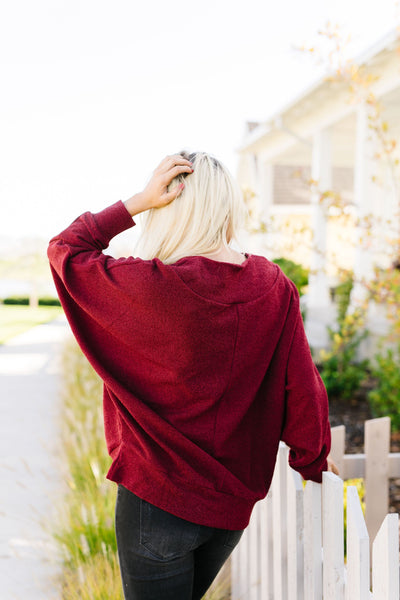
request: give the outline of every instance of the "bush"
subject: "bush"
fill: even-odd
[[[400,344],[395,350],[391,349],[387,350],[386,354],[376,355],[376,365],[372,370],[372,375],[377,381],[376,387],[368,393],[368,399],[373,417],[389,416],[391,420],[392,431],[400,431]]]
[[[11,296],[3,299],[3,305],[15,305],[28,306],[30,302],[29,296]],[[38,299],[38,306],[62,306],[58,298],[47,296],[43,296]]]
[[[61,306],[60,300],[58,298],[47,296],[43,297],[40,297],[38,301],[38,305],[41,306]]]
[[[3,304],[6,305],[21,305],[25,306],[29,305],[29,298],[24,296],[11,296],[3,299]]]
[[[367,370],[369,366],[369,360],[364,360],[357,363],[357,351],[361,342],[368,334],[366,330],[363,330],[364,320],[362,312],[357,310],[352,314],[346,315],[344,319],[338,323],[338,330],[328,329],[330,337],[332,341],[332,348],[330,352],[321,351],[321,363],[322,369],[321,376],[324,382],[329,397],[333,396],[345,398],[349,398],[360,388],[361,384],[367,377]]]
[[[300,297],[304,294],[303,288],[308,285],[309,275],[309,271],[300,264],[294,262],[288,259],[282,257],[273,260],[273,262],[279,266],[285,274],[296,286],[299,292]]]
[[[353,276],[351,273],[344,281],[336,286],[333,290],[333,297],[337,304],[337,311],[338,309],[337,318],[338,322],[341,323],[344,319],[346,315],[350,302],[350,297],[353,286]]]

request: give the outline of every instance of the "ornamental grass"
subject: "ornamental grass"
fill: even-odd
[[[102,406],[102,383],[82,353],[74,340],[69,340],[65,346],[62,359],[62,386],[61,435],[67,490],[54,527],[54,537],[60,546],[63,559],[62,600],[124,600],[119,570],[114,524],[114,515],[117,486],[105,478],[111,462],[107,452],[104,436]],[[228,600],[230,596],[229,564],[227,565],[203,600]]]

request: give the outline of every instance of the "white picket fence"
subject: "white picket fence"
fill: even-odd
[[[372,560],[370,556],[370,542],[356,486],[347,486],[347,558],[344,552],[344,525],[343,480],[331,473],[324,473],[322,485],[310,481],[303,487],[302,477],[288,466],[288,448],[281,443],[278,454],[272,485],[266,498],[255,506],[250,523],[231,558],[231,600],[399,600],[399,523],[397,514],[387,514],[372,544]]]
[[[400,478],[400,453],[390,453],[390,438],[391,422],[389,416],[365,421],[364,426],[364,452],[357,454],[345,454],[345,426],[332,427],[332,443],[331,454],[339,469],[340,476],[344,479],[363,478],[365,486],[365,494],[366,506],[365,519],[370,538],[374,539],[383,520],[389,509],[389,478]]]

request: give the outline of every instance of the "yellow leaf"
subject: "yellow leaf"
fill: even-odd
[[[340,343],[341,345],[342,340],[341,336],[337,333],[335,333],[333,339],[334,343],[339,345]]]

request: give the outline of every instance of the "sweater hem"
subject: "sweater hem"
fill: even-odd
[[[107,474],[107,479],[122,485],[142,499],[178,517],[200,525],[231,530],[244,530],[248,525],[254,505],[260,498],[248,499],[218,491],[210,487],[194,487],[183,480],[176,480],[167,474],[136,459],[133,464],[117,458]]]

